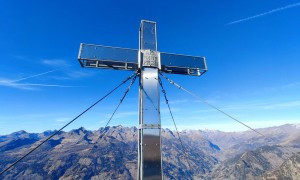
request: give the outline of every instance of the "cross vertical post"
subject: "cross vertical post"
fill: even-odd
[[[160,62],[159,54],[157,50],[156,23],[149,21],[142,21],[140,26],[139,49],[139,59],[140,75],[139,98],[139,127],[138,156],[138,180],[145,179],[162,179],[162,169],[161,146],[161,126],[159,102],[159,91],[158,74]]]

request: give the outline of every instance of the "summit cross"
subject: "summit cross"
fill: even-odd
[[[206,72],[207,69],[205,57],[180,55],[177,54],[165,53],[157,51],[157,45],[156,22],[144,20],[142,20],[140,25],[139,36],[139,49],[132,49],[81,43],[78,58],[79,62],[82,67],[95,68],[104,68],[120,70],[130,70],[138,72],[139,78],[139,125],[138,130],[139,134],[138,139],[138,180],[158,180],[163,179],[162,164],[161,130],[159,90],[159,73],[165,73],[189,75],[199,76]]]

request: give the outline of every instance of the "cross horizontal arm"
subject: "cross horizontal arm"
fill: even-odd
[[[81,43],[80,46],[79,54],[78,55],[78,59],[82,67],[99,68],[119,69],[120,70],[137,70],[138,68],[138,53],[139,51],[135,49],[131,49],[115,47],[104,46],[100,45],[86,44]]]
[[[179,54],[163,53],[161,51],[160,55],[161,67],[161,71],[167,73],[177,74],[190,75],[199,76],[205,73],[207,70],[206,60],[205,57],[194,56],[180,55]]]
[[[122,48],[90,44],[85,44],[81,43],[79,52],[78,59],[82,67],[97,68],[104,68],[122,70],[133,70],[135,71],[139,69],[138,62],[139,50],[135,49]],[[160,61],[161,66],[160,69],[161,72],[176,74],[190,75],[199,76],[205,73],[207,69],[205,57],[193,56],[174,54],[168,53],[158,52],[158,58]]]

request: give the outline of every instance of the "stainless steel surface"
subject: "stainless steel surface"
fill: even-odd
[[[161,156],[161,133],[160,129],[143,129],[143,142],[142,140],[143,148],[143,179],[162,179],[162,175]]]
[[[141,131],[140,136],[140,152],[140,167],[139,171],[142,179],[162,179],[161,154],[161,130],[160,126],[161,122],[160,120],[159,103],[159,94],[158,73],[158,69],[145,67],[141,72],[141,76],[140,78],[141,82],[140,91],[140,127],[139,131]]]
[[[206,72],[207,71],[207,67],[205,57],[194,56],[190,56],[177,54],[165,53],[161,52],[160,55],[162,67],[161,66],[161,71],[163,72],[175,74],[194,75],[199,76]]]
[[[157,44],[156,27],[156,23],[151,21],[142,20],[141,22],[140,29],[140,50],[147,49],[153,50],[156,51],[157,49]]]
[[[137,70],[138,68],[138,55],[139,51],[135,49],[122,48],[105,46],[100,45],[86,44],[81,44],[78,59],[82,67],[103,68],[115,69],[124,70]]]
[[[161,147],[161,125],[159,108],[159,91],[158,74],[160,63],[159,51],[157,53],[156,32],[156,23],[148,21],[142,21],[140,29],[140,44],[139,67],[141,67],[140,81],[139,98],[139,130],[138,173],[138,179],[145,179],[158,180],[162,179],[162,170]]]
[[[180,55],[180,54],[165,53],[156,51],[156,35],[153,33],[156,33],[156,24],[150,21],[142,21],[141,25],[141,29],[144,33],[140,33],[140,46],[141,50],[115,47],[106,46],[90,44],[81,44],[78,56],[78,59],[82,67],[95,68],[104,68],[122,70],[137,70],[143,66],[156,67],[162,72],[175,74],[179,74],[200,76],[207,71],[207,67],[205,57]],[[139,64],[141,60],[143,60],[142,65]]]
[[[81,44],[78,56],[78,59],[82,67],[99,68],[105,68],[121,70],[134,70],[139,72],[140,79],[139,94],[139,127],[138,162],[138,179],[160,180],[163,179],[162,169],[161,146],[161,124],[160,113],[159,88],[158,75],[159,71],[168,73],[200,76],[207,71],[206,61],[204,57],[197,57],[166,53],[161,53],[157,51],[157,46],[156,23],[151,21],[142,20],[141,22],[139,36],[139,50],[88,44]]]

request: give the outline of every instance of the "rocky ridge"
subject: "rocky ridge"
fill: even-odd
[[[170,179],[264,179],[297,178],[299,175],[299,156],[291,152],[300,152],[300,147],[299,143],[300,135],[300,130],[299,126],[291,125],[285,125],[277,127],[257,129],[265,135],[263,138],[249,131],[241,132],[233,132],[209,131],[193,130],[180,132],[188,157],[187,161],[176,133],[168,129],[162,129],[163,169],[165,178]],[[136,179],[137,161],[137,128],[132,127],[112,126],[114,127],[102,128],[96,131],[90,131],[83,128],[76,129],[68,132],[62,132],[46,143],[38,150],[33,153],[8,172],[4,174],[2,179]],[[46,137],[53,133],[53,131],[48,131],[41,133],[28,133],[24,131],[20,131],[7,135],[0,136],[0,170],[20,157],[29,150]],[[106,131],[106,135],[102,137],[98,144],[94,143],[102,131]],[[191,166],[189,169],[188,160]]]

